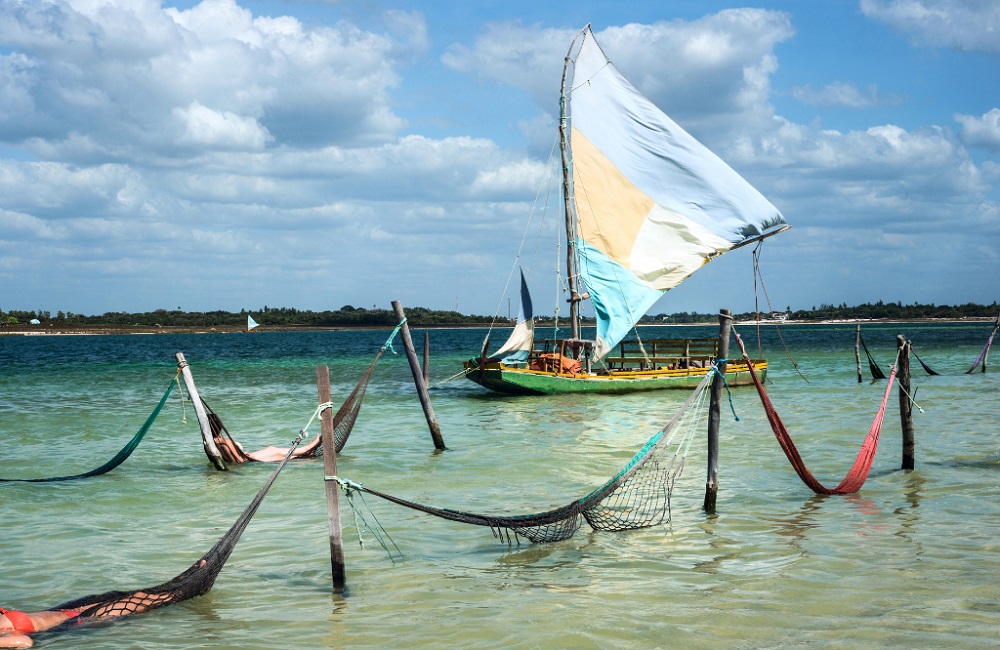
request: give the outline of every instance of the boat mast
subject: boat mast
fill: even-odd
[[[590,28],[589,23],[573,40],[564,62],[564,69],[562,77],[560,100],[560,120],[559,124],[561,157],[563,178],[563,191],[565,224],[567,240],[567,282],[570,295],[569,301],[570,307],[571,339],[580,339],[579,313],[579,303],[583,299],[577,291],[577,278],[575,258],[576,252],[576,233],[570,189],[572,172],[569,159],[567,125],[568,120],[569,98],[566,86],[569,66],[572,60],[572,53],[577,41]]]

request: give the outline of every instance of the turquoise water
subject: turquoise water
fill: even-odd
[[[994,647],[1000,618],[1000,399],[1000,359],[995,352],[990,372],[963,375],[984,346],[990,323],[864,325],[865,342],[884,367],[892,361],[899,332],[912,339],[917,354],[943,376],[926,376],[914,359],[916,470],[903,472],[897,396],[892,395],[871,477],[859,494],[819,498],[802,485],[778,448],[753,389],[736,389],[732,401],[740,420],[723,410],[718,513],[703,513],[706,457],[700,433],[673,495],[672,523],[638,531],[603,533],[584,527],[568,542],[507,546],[485,529],[448,522],[368,497],[367,504],[402,554],[391,559],[367,531],[360,546],[352,511],[343,509],[348,592],[332,595],[322,460],[289,464],[273,487],[209,595],[116,623],[37,637],[38,648],[168,648],[587,648]],[[202,395],[247,449],[288,444],[316,408],[316,365],[329,365],[335,402],[346,397],[388,333],[377,331],[203,335],[0,337],[0,478],[82,473],[108,460],[137,431],[176,374],[175,352],[184,352]],[[524,514],[563,505],[611,477],[687,397],[675,390],[631,396],[507,397],[491,395],[464,379],[441,383],[481,346],[483,330],[430,331],[432,400],[448,451],[435,454],[400,343],[379,362],[355,431],[337,462],[340,476],[422,503],[483,513]],[[219,539],[274,469],[258,463],[219,473],[205,459],[193,410],[175,392],[133,457],[108,475],[69,483],[0,483],[0,605],[33,610],[106,589],[151,587],[181,572]],[[761,347],[771,363],[769,393],[813,474],[832,486],[846,473],[879,405],[885,382],[856,381],[853,325],[795,326],[765,330]],[[715,336],[714,327],[656,329],[644,336]],[[755,348],[755,331],[739,328]],[[419,349],[425,333],[413,332]]]

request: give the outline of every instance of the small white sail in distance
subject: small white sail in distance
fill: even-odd
[[[253,316],[248,315],[247,319],[247,331],[250,331],[259,326],[259,324],[251,317]]]

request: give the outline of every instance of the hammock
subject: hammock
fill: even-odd
[[[918,362],[927,374],[933,376],[939,376],[939,373],[930,368],[916,353],[917,352],[912,352],[914,357],[916,358]]]
[[[202,404],[205,408],[214,442],[222,458],[226,462],[232,464],[239,464],[247,462],[280,462],[280,458],[273,460],[264,460],[254,455],[269,449],[267,448],[249,454],[244,451],[243,446],[232,437],[222,420],[201,397]],[[321,451],[322,438],[321,433],[292,455],[291,459],[311,458],[316,457]],[[212,457],[209,447],[205,445],[206,454]]]
[[[704,411],[706,389],[714,372],[709,372],[665,427],[649,439],[639,452],[611,479],[585,496],[566,505],[541,513],[513,516],[486,515],[429,506],[404,499],[337,477],[326,477],[338,482],[349,498],[356,492],[371,494],[396,504],[456,522],[490,527],[497,538],[510,542],[520,536],[535,542],[551,542],[569,539],[582,524],[581,518],[597,531],[621,531],[653,526],[669,520],[672,489],[683,469],[694,428]],[[679,443],[671,444],[678,432],[682,432]],[[668,454],[668,447],[675,450],[672,455]]]
[[[79,611],[80,615],[65,622],[49,631],[66,629],[80,625],[142,612],[172,604],[205,594],[210,590],[235,546],[272,485],[305,435],[304,429],[293,442],[285,457],[245,510],[222,538],[204,555],[188,569],[171,580],[151,588],[133,591],[112,591],[80,598],[55,606],[53,610],[69,609]]]
[[[998,329],[1000,329],[1000,318],[999,316],[984,347],[979,356],[972,366],[963,374],[971,374],[982,361],[983,364],[983,373],[986,369],[986,360],[991,346]]]
[[[163,407],[174,386],[174,380],[172,380],[163,396],[156,407],[136,434],[111,460],[97,468],[87,472],[75,475],[45,478],[23,479],[6,479],[0,478],[0,482],[49,482],[73,480],[95,476],[109,472],[125,461],[134,451],[146,434]]]
[[[818,494],[831,495],[839,495],[857,492],[863,485],[870,472],[879,441],[879,435],[888,399],[896,374],[896,366],[892,368],[879,410],[860,449],[853,465],[845,478],[835,488],[826,488],[812,475],[805,465],[786,428],[777,413],[755,371],[753,364],[746,353],[741,337],[737,333],[736,340],[746,361],[771,426],[780,446],[796,472],[805,484]]]
[[[863,339],[859,337],[859,339],[867,357],[871,374],[872,374],[873,380],[883,379],[887,378],[875,361],[869,352],[865,344]]]
[[[377,354],[355,387],[334,416],[334,433],[335,449],[338,454],[344,447],[356,421],[375,365],[386,348],[387,344]],[[246,453],[241,445],[232,437],[219,416],[212,410],[202,398],[208,417],[214,442],[224,461],[233,464],[249,462],[278,462],[276,461],[263,461],[252,456],[258,452]],[[294,459],[313,458],[322,454],[322,433],[293,455]],[[208,445],[203,445],[210,460],[214,459]]]
[[[392,342],[405,320],[396,327],[382,346],[357,384],[333,417],[335,450],[338,454],[344,448],[356,421],[375,366],[386,349],[392,350]],[[234,464],[259,461],[245,452],[240,444],[233,439],[219,416],[201,399],[206,409],[214,441],[221,455],[221,460]],[[293,456],[296,458],[312,458],[322,454],[322,433]],[[205,451],[210,460],[218,467],[217,458],[213,458],[209,445],[204,444]]]

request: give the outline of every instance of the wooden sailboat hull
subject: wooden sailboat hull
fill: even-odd
[[[540,395],[582,393],[599,393],[610,394],[669,389],[691,389],[697,386],[710,368],[669,369],[636,371],[617,371],[606,374],[576,374],[558,373],[506,366],[499,362],[485,364],[483,368],[474,360],[465,362],[466,378],[482,386],[500,393],[519,395]],[[731,362],[727,365],[726,380],[729,386],[753,385],[753,381],[745,362]],[[766,378],[767,361],[754,361],[756,370],[762,381]]]

